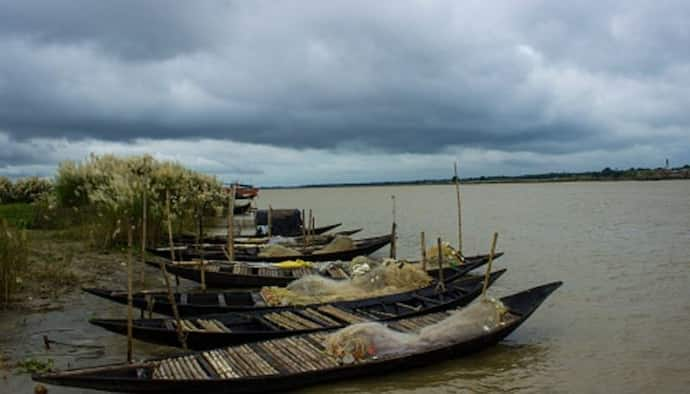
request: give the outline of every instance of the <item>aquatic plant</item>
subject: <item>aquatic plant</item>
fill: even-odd
[[[32,374],[49,372],[53,369],[54,365],[53,359],[48,359],[45,361],[33,358],[27,358],[27,359],[20,361],[16,364],[17,372],[20,373],[28,373]]]

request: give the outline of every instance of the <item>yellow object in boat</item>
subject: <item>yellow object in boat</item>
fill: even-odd
[[[296,259],[298,260],[289,260],[274,264],[277,267],[284,269],[310,268],[312,267],[312,263],[304,261],[300,259]]]

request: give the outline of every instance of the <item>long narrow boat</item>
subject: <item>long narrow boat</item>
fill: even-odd
[[[267,304],[259,291],[224,291],[216,292],[210,291],[208,292],[191,292],[175,293],[174,297],[180,315],[184,317],[233,312],[243,312],[257,310],[271,310],[287,308],[280,306],[272,306]],[[151,313],[157,313],[169,316],[173,315],[172,309],[165,291],[157,291],[155,292],[141,292],[133,294],[133,306],[141,310],[143,315],[144,311]],[[92,288],[82,288],[86,292],[122,304],[127,304],[127,291]],[[483,262],[477,262],[473,264],[467,264],[455,269],[454,274],[444,276],[444,281],[449,282],[464,275],[483,264]],[[405,293],[399,293],[376,298],[383,301],[389,297],[395,298]],[[426,288],[435,289],[436,281]]]
[[[332,329],[367,321],[391,321],[450,309],[466,305],[473,300],[481,293],[484,278],[476,276],[465,276],[445,285],[443,289],[425,288],[421,290],[382,300],[378,299],[339,302],[311,307],[292,307],[277,311],[262,311],[201,316],[197,318],[180,320],[186,336],[186,343],[189,349],[202,350],[226,346]],[[142,341],[171,346],[180,346],[176,331],[177,322],[173,319],[140,319],[133,322],[133,337]],[[90,319],[91,323],[118,334],[127,335],[127,319]],[[506,270],[493,272],[489,285],[499,278]]]
[[[344,230],[329,234],[321,234],[309,236],[309,243],[313,245],[320,245],[329,243],[337,236],[351,236],[362,231],[362,227],[351,230]],[[236,248],[239,245],[261,245],[268,244],[270,240],[275,240],[275,237],[249,237],[243,236],[234,238]],[[207,235],[200,241],[204,244],[213,245],[227,245],[227,235]],[[194,234],[185,233],[173,238],[176,245],[181,244],[194,244],[197,240]],[[302,235],[293,237],[283,237],[286,241],[287,245],[293,244],[300,245],[304,244],[304,237]]]
[[[457,337],[429,347],[412,348],[348,363],[344,363],[326,350],[325,342],[329,334],[320,332],[222,348],[201,352],[195,352],[127,365],[121,364],[46,373],[32,376],[33,380],[50,384],[109,391],[144,393],[248,393],[281,392],[325,382],[369,376],[375,376],[438,363],[450,359],[469,355],[494,345],[509,335],[528,319],[553,291],[561,286],[562,282],[554,282],[501,298],[507,312],[496,327],[467,336],[460,333]],[[389,324],[389,328],[402,332],[418,332],[421,328],[430,326],[450,316],[449,312],[440,312],[433,314],[405,319]]]
[[[207,286],[217,288],[253,288],[265,286],[285,286],[291,282],[306,275],[319,274],[332,279],[347,279],[347,273],[341,269],[335,266],[322,272],[315,268],[285,269],[269,265],[255,265],[244,263],[229,263],[218,262],[205,265],[204,279]],[[186,279],[201,283],[201,272],[197,263],[191,262],[177,262],[175,263],[166,263],[166,268],[169,273]],[[488,261],[488,254],[465,257],[465,264],[484,263]],[[428,272],[431,276],[438,276],[438,269],[431,268]],[[159,262],[146,261],[146,264],[158,268]],[[446,275],[454,275],[454,268],[448,267]],[[497,253],[493,259],[499,258],[504,253]]]
[[[268,256],[260,254],[260,248],[247,249],[247,248],[236,250],[235,259],[239,261],[254,262],[279,262],[287,260],[300,259],[307,261],[317,262],[341,260],[350,260],[358,256],[365,256],[371,254],[387,245],[391,242],[391,235],[385,235],[376,237],[354,240],[354,247],[346,250],[327,252],[320,250],[324,245],[314,247],[300,248],[295,249],[302,253],[294,255],[290,255]],[[175,260],[185,260],[196,259],[201,257],[200,253],[193,247],[174,247]],[[216,248],[204,250],[203,254],[205,259],[216,260],[226,259],[227,257],[222,245],[216,245]],[[157,256],[165,258],[170,258],[170,247],[164,247],[162,248],[149,248],[148,251]]]

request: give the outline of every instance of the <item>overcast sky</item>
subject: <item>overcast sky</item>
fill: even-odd
[[[148,154],[174,160],[225,179],[267,185],[439,178],[452,175],[452,162],[459,159],[461,176],[499,175],[663,165],[665,157],[675,166],[690,163],[690,3],[686,1],[390,1],[131,1],[0,1],[0,176],[52,175],[59,160],[83,160],[89,153]]]

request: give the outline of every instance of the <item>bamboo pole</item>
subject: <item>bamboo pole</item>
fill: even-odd
[[[312,214],[312,209],[309,209],[308,214],[307,233],[308,238],[309,236],[309,242],[307,243],[311,244],[312,220],[313,219]]]
[[[127,266],[127,276],[128,288],[127,301],[128,305],[127,316],[127,361],[130,365],[132,363],[133,343],[132,345],[133,339],[133,297],[132,280],[133,272],[132,265],[133,255],[132,251],[133,239],[133,232],[131,223],[127,220],[128,234],[128,243]]]
[[[172,223],[172,219],[170,203],[170,191],[166,187],[166,205],[167,223],[168,237],[171,256],[171,262],[174,263],[175,261],[175,252],[173,238]],[[175,275],[176,284],[179,288],[179,276]]]
[[[202,293],[206,291],[205,269],[204,258],[204,252],[203,245],[201,245],[203,238],[202,222],[202,218],[203,212],[199,216],[197,238],[196,236],[197,249],[200,256],[200,261],[199,266],[201,283],[201,287]]]
[[[440,291],[445,291],[444,275],[443,270],[443,265],[444,255],[442,247],[442,240],[440,237],[437,239],[438,257],[438,283],[436,288],[437,292]]]
[[[234,183],[231,187],[228,205],[228,220],[227,227],[228,225],[227,244],[227,255],[230,262],[234,261],[235,254],[234,251],[234,209],[235,195],[236,189]]]
[[[173,293],[171,287],[166,267],[164,262],[160,261],[159,266],[162,272],[165,282],[168,295],[168,299],[171,305],[176,322],[178,337],[182,346],[185,350],[187,349],[186,338],[182,328],[180,317]],[[170,194],[169,189],[166,189],[166,210],[168,229],[169,240],[171,245],[171,253],[174,263],[174,252],[172,248],[173,244],[172,241],[172,221],[170,205]]]
[[[269,240],[272,236],[272,207],[273,206],[269,205],[268,210],[268,234]]]
[[[392,203],[392,210],[393,220],[391,232],[390,257],[391,258],[395,259],[397,254],[396,235],[396,202],[395,195],[391,195]]]
[[[457,207],[458,227],[458,252],[460,256],[464,256],[463,252],[462,221],[461,198],[460,192],[459,181],[457,166],[457,160],[454,164],[454,175],[456,194]]]
[[[427,261],[426,246],[425,235],[424,231],[422,231],[420,236],[421,242],[421,251],[422,269],[425,273],[427,269]]]
[[[148,188],[148,177],[145,173],[144,178],[143,196],[142,209],[142,226],[141,255],[142,263],[140,275],[140,284],[143,288],[145,279],[146,255],[147,233],[147,226],[148,222],[147,218],[148,202],[148,198],[147,194]]]
[[[396,224],[394,221],[392,224],[391,235],[390,254],[390,258],[395,259],[396,259],[397,252],[396,247]]]
[[[302,209],[301,213],[302,231],[303,241],[305,248],[307,245],[306,231],[305,220],[306,220],[305,215],[305,211],[306,210]]]
[[[498,233],[494,232],[490,251],[489,258],[485,275],[483,287],[482,292],[482,296],[486,298],[486,292],[488,287],[492,264],[495,252],[495,249],[498,237]]]

